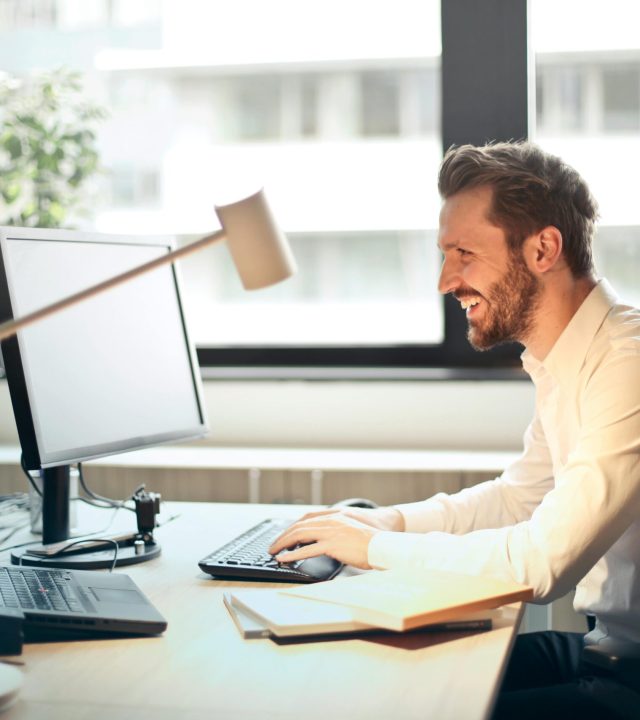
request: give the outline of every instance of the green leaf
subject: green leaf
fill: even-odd
[[[11,183],[6,187],[2,189],[2,194],[3,198],[7,204],[12,204],[19,197],[21,193],[21,189],[19,183]]]
[[[19,138],[14,134],[5,134],[2,139],[2,145],[9,154],[11,160],[15,160],[22,155],[22,144]]]
[[[66,210],[59,203],[54,201],[49,206],[48,210],[49,214],[52,219],[57,225],[61,223],[66,215]]]
[[[12,79],[0,80],[0,197],[4,203],[0,210],[0,224],[12,222],[29,226],[38,225],[56,227],[63,223],[70,207],[82,209],[81,201],[86,180],[96,172],[100,172],[96,130],[98,122],[107,116],[107,111],[85,96],[81,74],[63,66],[53,71],[34,76],[14,85]],[[30,200],[17,211],[15,205],[18,198]]]

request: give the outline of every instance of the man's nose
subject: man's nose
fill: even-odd
[[[460,284],[460,275],[456,264],[452,259],[445,258],[442,264],[438,284],[438,291],[442,294],[446,294],[454,291]]]

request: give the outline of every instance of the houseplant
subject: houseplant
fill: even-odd
[[[106,116],[105,109],[85,96],[81,75],[68,69],[62,68],[51,72],[41,73],[22,80],[6,75],[0,76],[0,224],[34,227],[66,227],[84,209],[89,181],[99,170],[96,130],[99,124]]]

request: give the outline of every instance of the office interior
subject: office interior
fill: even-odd
[[[106,459],[87,466],[87,477],[98,492],[117,496],[142,481],[166,499],[274,503],[332,503],[343,497],[366,496],[382,504],[417,500],[442,490],[450,492],[497,475],[501,463],[517,454],[535,401],[531,384],[517,373],[517,351],[505,357],[446,363],[454,355],[401,353],[403,348],[442,346],[450,329],[440,299],[433,293],[438,267],[435,238],[439,203],[434,181],[443,145],[528,136],[573,162],[590,182],[602,209],[597,251],[598,268],[633,302],[639,302],[640,226],[632,172],[640,158],[640,47],[635,30],[638,11],[634,1],[580,2],[415,0],[303,3],[285,1],[228,3],[138,1],[6,0],[0,4],[0,65],[13,76],[68,65],[82,71],[87,90],[111,112],[98,137],[102,164],[107,170],[93,186],[92,214],[76,218],[77,225],[113,233],[175,233],[179,243],[213,230],[213,198],[232,191],[227,185],[263,181],[303,270],[293,289],[244,299],[221,249],[182,264],[186,306],[203,367],[203,387],[210,432],[206,439],[177,448],[172,460],[151,450],[133,464]],[[6,449],[1,472],[8,490],[25,487],[16,459],[18,440],[6,383],[0,383],[0,442]],[[504,32],[509,64],[488,41],[479,57],[444,64],[440,29],[452,46],[483,32]],[[528,628],[580,629],[567,601],[557,602],[557,613],[534,611]],[[261,468],[260,451],[290,451],[291,455]],[[243,12],[271,31],[251,35],[242,24]],[[476,115],[460,112],[456,103],[462,95],[478,103]],[[270,349],[268,366],[255,360],[264,346]],[[381,347],[401,348],[387,364]],[[379,452],[391,453],[380,470],[374,467]],[[224,457],[225,449],[235,452],[233,468]],[[410,453],[417,453],[409,470],[402,464]],[[237,459],[237,451],[246,451],[246,468]]]

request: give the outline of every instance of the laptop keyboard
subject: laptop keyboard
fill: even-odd
[[[211,553],[198,563],[203,571],[215,576],[249,580],[272,580],[292,582],[314,582],[331,579],[342,568],[342,564],[325,555],[292,563],[278,563],[268,550],[271,544],[291,522],[278,519],[267,519]]]
[[[19,608],[25,610],[48,610],[81,613],[85,611],[83,606],[73,586],[71,576],[63,570],[0,567],[0,607]]]

